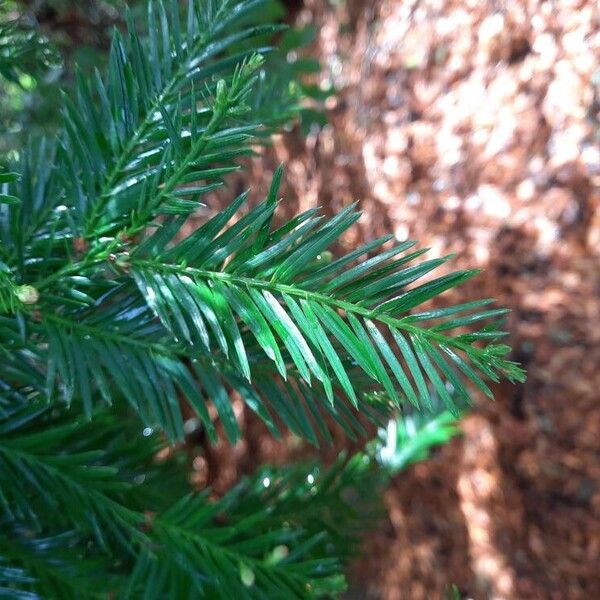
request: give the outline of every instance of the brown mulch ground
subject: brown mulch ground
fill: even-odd
[[[483,266],[486,273],[461,291],[461,300],[489,294],[513,309],[509,324],[515,355],[528,369],[528,381],[522,386],[498,385],[496,403],[477,400],[475,411],[463,424],[463,437],[397,479],[385,495],[389,519],[367,540],[363,559],[355,566],[353,597],[403,599],[440,598],[450,582],[475,599],[600,599],[600,194],[600,155],[597,138],[599,104],[591,79],[600,66],[600,10],[594,1],[516,2],[461,0],[392,0],[376,2],[308,0],[295,18],[301,23],[316,23],[320,33],[312,51],[324,64],[323,81],[333,81],[339,92],[328,104],[329,126],[305,139],[293,134],[275,141],[274,148],[254,167],[254,180],[264,182],[270,168],[282,159],[288,164],[285,195],[290,211],[320,204],[333,212],[358,197],[366,214],[348,245],[393,230],[399,239],[411,237],[432,248],[432,254],[458,253],[454,266]]]

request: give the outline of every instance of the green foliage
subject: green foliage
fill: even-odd
[[[16,20],[0,22],[0,76],[14,83],[21,84],[23,76],[35,75],[59,63],[59,57],[48,41],[35,30],[24,26]]]
[[[440,408],[431,415],[416,412],[393,419],[388,422],[387,427],[379,430],[377,439],[370,443],[371,451],[382,466],[391,475],[395,475],[413,464],[427,459],[433,448],[445,444],[458,434],[457,419],[451,412]]]
[[[234,391],[276,437],[284,427],[315,445],[331,440],[332,422],[354,437],[365,434],[364,419],[382,424],[399,409],[434,410],[433,394],[455,415],[467,401],[469,384],[492,396],[484,378],[522,380],[521,368],[506,358],[509,348],[498,342],[503,309],[490,308],[491,299],[431,310],[422,304],[475,276],[475,270],[436,275],[448,257],[423,261],[413,242],[395,243],[390,235],[333,260],[329,249],[361,216],[352,205],[327,220],[314,208],[281,225],[274,224],[283,169],[278,169],[266,199],[252,204],[244,192],[186,236],[186,224],[256,142],[297,113],[298,92],[282,93],[271,115],[266,108],[277,82],[264,39],[282,29],[257,17],[270,3],[264,0],[189,0],[182,19],[177,1],[149,3],[146,36],[141,36],[130,14],[126,33],[115,31],[106,74],[77,75],[74,93],[63,97],[63,127],[54,140],[32,137],[0,180],[0,518],[0,592],[17,597],[122,597],[165,598],[208,597],[321,597],[344,589],[340,562],[369,511],[360,507],[368,494],[351,494],[353,488],[375,490],[376,473],[362,454],[321,472],[300,467],[261,471],[218,500],[188,489],[182,452],[163,462],[155,458],[160,447],[184,439],[183,405],[193,409],[210,441],[218,438],[213,409],[227,438],[234,443],[241,435],[230,397]]]
[[[355,485],[368,482],[375,476],[362,456],[341,461],[323,473],[315,466],[261,470],[216,501],[210,501],[207,493],[189,493],[180,454],[163,462],[154,458],[162,443],[160,436],[145,431],[142,437],[135,421],[113,410],[95,413],[90,423],[79,413],[57,409],[42,403],[13,402],[0,419],[0,460],[3,516],[0,522],[0,591],[28,598],[46,597],[67,598],[105,597],[109,592],[121,597],[168,598],[215,596],[272,597],[287,589],[290,597],[319,596],[343,588],[339,559],[348,555],[348,539],[355,535],[358,518],[369,516]]]
[[[284,125],[292,116],[298,121],[302,134],[307,135],[313,127],[319,128],[326,124],[324,101],[334,93],[331,85],[323,89],[314,83],[315,76],[321,72],[321,64],[315,58],[303,56],[303,52],[315,39],[316,29],[313,25],[297,29],[289,29],[283,33],[275,50],[267,55],[265,68],[262,73],[258,93],[253,93],[250,99],[253,112],[261,119],[268,121],[275,119]]]
[[[61,62],[59,54],[48,40],[23,19],[14,18],[16,13],[10,3],[3,0],[0,3],[0,125],[2,132],[0,139],[0,157],[14,147],[17,140],[22,138],[24,127],[31,122],[34,113],[39,122],[43,120],[53,121],[54,106],[50,107],[50,99],[58,100],[59,97],[54,85],[49,82],[60,72]],[[38,94],[42,89],[44,94]]]

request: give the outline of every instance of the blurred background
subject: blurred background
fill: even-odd
[[[255,197],[263,196],[275,166],[285,161],[284,208],[291,214],[319,204],[331,213],[358,199],[365,215],[344,243],[349,247],[391,231],[401,240],[414,237],[434,255],[457,254],[452,267],[483,267],[484,273],[454,294],[459,302],[490,295],[513,310],[508,322],[514,355],[529,370],[526,384],[496,386],[494,404],[475,396],[475,408],[460,424],[461,433],[425,462],[418,463],[394,479],[384,497],[386,516],[365,540],[364,551],[351,570],[351,597],[395,600],[441,598],[451,582],[467,597],[490,599],[600,599],[600,9],[597,1],[571,0],[501,2],[494,0],[290,0],[280,3],[281,17],[303,32],[287,59],[305,61],[309,98],[300,122],[252,159],[235,186],[253,186]],[[50,94],[56,79],[68,84],[75,59],[85,67],[102,61],[110,39],[110,27],[121,24],[122,1],[29,0],[3,3],[2,12],[19,14],[39,26],[65,57],[65,64],[38,78],[28,77],[0,87],[1,153],[19,145],[24,130],[38,126],[51,131],[58,119]],[[282,455],[262,430],[247,422],[246,440],[233,449],[221,445],[197,462],[198,477],[221,491],[255,463]]]

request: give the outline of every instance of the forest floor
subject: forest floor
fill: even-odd
[[[440,598],[451,582],[475,599],[600,599],[600,154],[597,135],[599,98],[591,80],[600,67],[600,10],[595,1],[518,2],[507,5],[490,0],[391,0],[376,2],[307,0],[296,15],[296,22],[317,25],[317,39],[310,51],[323,62],[323,82],[333,82],[338,94],[327,102],[328,126],[306,138],[294,133],[278,138],[262,160],[253,163],[252,179],[264,186],[275,163],[286,162],[285,206],[292,212],[319,204],[334,212],[357,198],[365,214],[347,247],[393,230],[399,239],[414,238],[436,255],[457,253],[453,267],[484,267],[484,274],[460,290],[455,299],[493,296],[511,309],[509,342],[529,373],[525,385],[498,385],[494,404],[479,398],[459,437],[429,460],[398,476],[385,495],[387,519],[365,542],[364,558],[354,567],[353,597],[410,600]]]

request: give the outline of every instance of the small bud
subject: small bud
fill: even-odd
[[[130,235],[125,231],[120,231],[117,236],[119,240],[125,243],[130,243],[134,241],[134,237]]]
[[[333,259],[333,253],[330,251],[325,250],[327,251],[324,251],[316,257],[316,261],[321,265],[326,265],[331,263]]]
[[[16,295],[19,300],[24,304],[35,304],[39,299],[39,294],[38,290],[34,287],[30,285],[23,285],[16,288]]]
[[[222,79],[217,82],[215,98],[217,104],[226,104],[227,100],[227,94],[228,96],[227,88],[225,80]]]
[[[288,556],[289,552],[289,548],[284,545],[278,545],[271,551],[270,555],[266,561],[270,564],[276,564]]]
[[[247,62],[247,68],[249,72],[253,72],[259,68],[264,64],[265,60],[264,56],[260,53],[256,53],[251,56]]]
[[[124,251],[119,253],[113,253],[109,254],[107,258],[109,263],[118,269],[124,272],[128,272],[130,268],[129,255],[128,251]]]
[[[73,247],[75,252],[79,254],[81,254],[87,251],[89,247],[89,245],[86,239],[81,237],[77,238],[73,238]]]
[[[281,560],[286,557],[287,557],[289,553],[289,549],[287,546],[283,545],[277,545],[273,550],[273,555],[277,560]]]
[[[240,578],[245,587],[252,587],[255,581],[255,574],[246,564],[242,563],[240,565]]]
[[[148,531],[152,530],[154,523],[156,513],[151,511],[146,510],[143,514],[144,518],[144,522],[140,525],[142,529]]]

